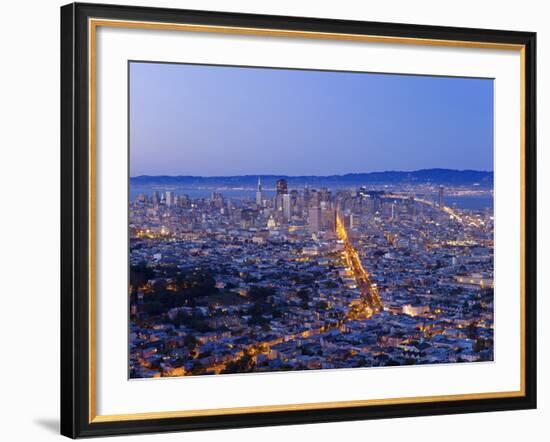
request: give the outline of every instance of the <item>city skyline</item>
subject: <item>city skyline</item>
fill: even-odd
[[[130,66],[130,176],[151,175],[237,176],[248,175],[336,175],[394,170],[407,171],[434,168],[449,168],[463,170],[493,170],[493,80],[406,75],[317,71],[133,62]]]

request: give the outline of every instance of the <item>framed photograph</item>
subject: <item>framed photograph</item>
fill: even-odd
[[[536,408],[536,318],[535,33],[89,4],[71,4],[61,8],[61,309],[61,434],[72,437],[226,428]]]

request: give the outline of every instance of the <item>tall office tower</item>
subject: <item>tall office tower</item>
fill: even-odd
[[[379,194],[375,194],[377,195],[373,195],[373,212],[379,212],[382,208],[382,201]]]
[[[173,193],[170,191],[166,191],[165,194],[165,202],[167,207],[168,207],[172,206],[173,202]]]
[[[213,192],[212,195],[212,202],[213,206],[219,209],[221,209],[223,206],[224,208],[224,199],[222,194],[217,192]]]
[[[336,229],[336,210],[328,208],[329,209],[323,209],[321,215],[321,220],[322,230],[329,232],[334,232]]]
[[[288,192],[288,184],[286,180],[284,179],[280,179],[276,181],[277,195],[287,194]]]
[[[308,225],[310,232],[315,233],[319,232],[321,229],[321,209],[318,207],[313,207],[308,210],[309,223]]]
[[[320,193],[321,202],[330,203],[331,201],[331,191],[330,191],[326,188],[321,188]]]
[[[338,195],[336,201],[335,208],[341,211],[346,212],[353,210],[354,204],[354,199],[351,198],[347,195]]]
[[[290,193],[290,210],[291,214],[296,214],[301,210],[302,204],[302,199],[298,191],[296,190],[291,190]]]
[[[241,227],[246,228],[253,226],[256,219],[256,216],[257,212],[253,210],[247,209],[243,209],[241,212]]]
[[[157,191],[154,191],[152,195],[152,202],[154,205],[158,205],[160,201],[159,195]]]
[[[180,195],[178,198],[178,206],[181,207],[187,208],[190,204],[190,200],[188,196],[189,195],[183,194],[185,195]]]
[[[256,195],[256,203],[258,206],[262,206],[263,202],[262,187],[260,179],[260,177],[258,177],[258,181]]]
[[[373,214],[374,212],[374,202],[373,198],[367,195],[364,199],[361,200],[361,205],[362,211],[369,214]]]
[[[319,193],[316,189],[312,189],[310,193],[310,197],[309,204],[310,207],[319,207],[321,202]]]
[[[443,208],[444,206],[444,187],[441,185],[440,184],[439,191],[439,196],[438,203],[440,208]]]
[[[291,196],[287,193],[282,195],[282,201],[283,215],[286,220],[289,220],[291,217]]]
[[[407,212],[408,214],[414,217],[415,213],[415,209],[414,198],[415,197],[411,196],[406,200],[406,204]]]
[[[303,207],[307,209],[309,206],[310,201],[311,197],[310,190],[306,183],[303,192]]]
[[[343,223],[345,228],[348,229],[351,227],[351,221],[352,217],[351,214],[347,213],[348,214],[344,214],[342,218],[343,219]]]
[[[276,187],[275,206],[276,210],[281,211],[283,211],[283,195],[288,194],[288,185],[286,180],[284,179],[279,179],[276,183]]]

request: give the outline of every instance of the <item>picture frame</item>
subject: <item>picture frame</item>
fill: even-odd
[[[61,7],[61,434],[71,438],[156,432],[233,428],[463,413],[536,408],[536,33],[524,32],[308,18],[187,10],[74,3]],[[98,360],[105,361],[97,342],[106,330],[98,331],[99,311],[97,294],[98,244],[105,240],[97,234],[98,205],[103,194],[96,190],[102,174],[113,173],[100,169],[98,145],[106,141],[97,129],[98,115],[107,109],[98,101],[97,60],[106,43],[98,40],[98,31],[105,28],[178,34],[207,35],[214,40],[222,35],[332,44],[376,45],[383,52],[386,45],[476,51],[476,57],[484,58],[484,51],[503,51],[518,57],[519,69],[516,91],[519,95],[517,155],[518,182],[513,184],[520,198],[517,230],[519,253],[512,266],[518,273],[519,286],[500,289],[518,302],[518,326],[510,333],[518,343],[519,373],[519,388],[510,390],[386,397],[273,404],[163,411],[157,410],[103,414],[98,411],[99,390],[103,381],[97,375]],[[109,149],[119,150],[126,157],[126,146],[109,143]],[[202,388],[207,392],[209,378],[205,376]],[[302,379],[311,374],[303,372]],[[128,319],[120,317],[121,324]]]

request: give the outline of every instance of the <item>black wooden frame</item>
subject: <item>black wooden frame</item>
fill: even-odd
[[[72,438],[91,436],[260,426],[447,414],[536,408],[536,107],[536,33],[322,19],[123,6],[87,4],[69,4],[61,8],[61,434]],[[161,22],[354,34],[516,44],[525,45],[525,282],[525,397],[479,399],[439,402],[291,411],[263,412],[243,414],[89,423],[89,347],[88,338],[89,328],[88,293],[89,271],[88,252],[89,202],[88,165],[88,21],[90,17],[97,18]]]

